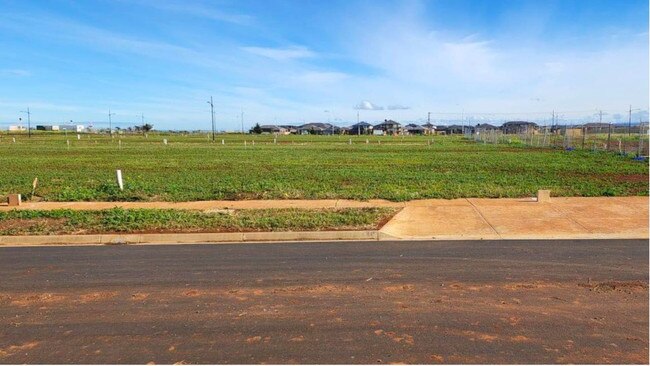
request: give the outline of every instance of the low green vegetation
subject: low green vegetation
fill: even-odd
[[[21,193],[25,199],[53,201],[172,201],[266,199],[314,199],[341,198],[362,200],[379,198],[397,201],[428,198],[489,197],[522,197],[534,195],[538,189],[551,189],[556,196],[607,196],[648,195],[648,163],[610,152],[585,150],[567,151],[561,148],[528,147],[516,142],[499,144],[475,142],[452,136],[434,136],[432,144],[428,136],[385,137],[367,136],[278,136],[276,141],[272,135],[218,135],[212,143],[209,134],[159,134],[114,136],[87,134],[78,140],[76,134],[37,134],[32,137],[0,135],[0,196],[10,193]],[[124,177],[124,191],[119,191],[115,178],[115,169],[121,169]],[[32,197],[32,181],[38,176],[38,185]]]
[[[396,208],[358,208],[310,210],[298,209],[221,210],[207,211],[147,209],[127,209],[115,208],[107,210],[87,211],[63,210],[42,211],[30,210],[16,210],[0,212],[0,235],[43,235],[66,234],[121,233],[208,232],[279,231],[365,230],[376,229],[394,215]]]

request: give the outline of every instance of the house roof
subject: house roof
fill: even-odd
[[[385,121],[374,126],[375,128],[380,127],[378,128],[389,126],[401,126],[401,124],[395,121],[391,120],[383,120]]]
[[[487,123],[483,123],[485,124],[478,124],[477,123],[476,128],[489,129],[498,129],[498,127]]]
[[[312,129],[314,130],[325,129],[333,127],[333,125],[329,123],[324,123],[312,122],[314,123],[310,123],[304,124],[298,127],[300,129],[307,129],[311,130]]]
[[[424,127],[420,126],[416,124],[409,124],[405,126],[407,130],[424,130]]]
[[[506,122],[502,125],[503,127],[514,126],[537,126],[537,124],[533,122],[525,121],[509,121],[507,122]]]
[[[351,126],[350,127],[350,128],[363,127],[372,127],[372,124],[363,121],[358,123],[357,123]]]
[[[599,123],[595,122],[593,123],[588,123],[584,124],[584,127],[591,128],[608,128],[610,124],[606,123]]]

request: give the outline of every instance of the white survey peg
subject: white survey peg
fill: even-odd
[[[168,144],[167,139],[163,139],[163,144],[166,145]]]
[[[32,185],[33,187],[32,194],[33,197],[38,184],[38,179],[36,176],[34,180],[33,179],[33,183]]]
[[[77,134],[77,139],[80,140],[81,138],[80,134]]]
[[[116,170],[116,176],[118,185],[120,190],[122,191],[123,189],[123,184],[122,173],[120,169]]]

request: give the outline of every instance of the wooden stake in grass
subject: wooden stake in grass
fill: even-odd
[[[14,136],[12,139],[13,143],[16,143],[16,140]]]
[[[163,144],[166,145],[168,144],[167,139],[163,139]]]
[[[118,148],[121,149],[122,147],[122,143],[121,139],[119,140],[118,141]]]
[[[33,188],[31,194],[32,198],[34,196],[36,187],[37,187],[38,182],[38,178],[36,176],[33,181],[33,185],[32,183]]]
[[[66,140],[67,148],[69,151],[70,147],[70,141],[68,140]]]
[[[117,183],[120,190],[123,191],[123,186],[122,173],[120,169],[119,168],[116,172]]]
[[[225,145],[225,141],[223,138],[221,141],[222,146],[223,145]]]

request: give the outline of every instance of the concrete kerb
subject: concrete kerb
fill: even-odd
[[[113,245],[136,244],[176,244],[217,243],[294,241],[338,241],[357,240],[374,241],[379,240],[379,232],[375,230],[365,230],[361,231],[322,231],[300,232],[248,232],[226,233],[176,233],[154,234],[114,234],[74,235],[0,236],[0,246],[26,246],[49,245]]]

